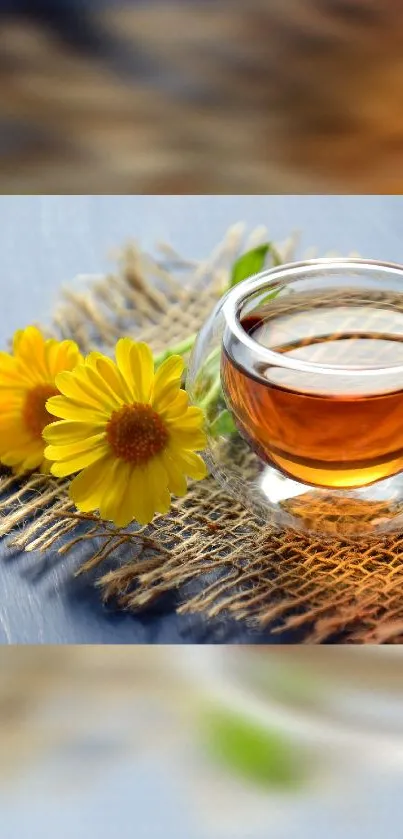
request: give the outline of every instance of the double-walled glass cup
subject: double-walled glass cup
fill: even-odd
[[[209,433],[208,464],[219,482],[241,502],[272,523],[326,536],[356,538],[363,534],[375,536],[403,527],[403,266],[359,259],[323,259],[280,266],[255,276],[232,288],[220,301],[198,337],[189,366],[188,387],[192,400],[207,411]]]

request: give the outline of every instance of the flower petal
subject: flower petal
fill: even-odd
[[[58,373],[66,370],[70,371],[83,362],[83,358],[76,343],[70,340],[66,340],[59,342],[53,339],[50,339],[45,342],[45,359],[48,373],[52,381]]]
[[[133,496],[132,485],[134,468],[131,464],[127,464],[131,467],[127,471],[125,488],[119,502],[119,509],[114,524],[122,528],[127,527],[135,518],[135,511],[134,513],[135,503]]]
[[[38,446],[36,450],[30,454],[27,455],[21,465],[21,469],[25,472],[33,471],[37,469],[41,466],[43,459],[43,451],[42,446]]]
[[[22,447],[11,449],[3,454],[1,456],[1,461],[4,465],[14,469],[20,473],[24,471],[23,467],[24,461],[29,458],[34,457],[40,453],[41,456],[39,462],[43,456],[43,449],[37,441],[30,441],[30,443]]]
[[[143,468],[137,467],[132,470],[128,494],[130,498],[131,510],[132,519],[142,526],[149,524],[153,519],[155,511],[155,499],[153,495],[151,484],[148,475],[148,467]]]
[[[160,389],[161,391],[166,385],[174,382],[176,383],[181,380],[185,366],[184,358],[178,355],[173,355],[168,358],[160,365],[155,374],[155,382],[154,391],[156,395]]]
[[[152,494],[154,511],[165,514],[169,511],[171,504],[171,499],[168,487],[168,474],[161,458],[156,457],[151,460],[147,466],[147,482],[150,494]]]
[[[50,398],[47,402],[46,407],[49,413],[56,417],[77,422],[88,423],[96,425],[101,422],[108,421],[112,412],[101,405],[97,406],[93,408],[84,406],[63,396],[56,396]]]
[[[123,403],[123,399],[114,393],[108,384],[94,368],[89,364],[84,363],[83,365],[79,365],[74,371],[60,374],[56,378],[56,385],[63,395],[85,406],[94,408],[101,407],[105,408],[111,411],[119,409]]]
[[[86,439],[94,435],[94,433],[99,433],[107,427],[105,421],[94,424],[77,421],[63,420],[49,424],[43,431],[43,438],[47,443],[60,446]]]
[[[180,450],[184,449],[188,450],[201,451],[205,449],[207,444],[207,439],[205,433],[199,429],[178,429],[173,425],[169,430],[170,438],[171,442]]]
[[[44,457],[45,442],[40,433],[43,422],[45,394],[58,391],[55,384],[55,374],[64,372],[74,367],[81,358],[77,345],[71,341],[46,340],[41,331],[32,325],[15,333],[13,347],[14,355],[0,352],[0,456],[3,463],[12,467],[15,473],[19,474],[39,468],[44,472],[49,466]],[[86,445],[90,436],[95,437],[94,429],[90,434],[87,428]]]
[[[5,424],[0,426],[0,452],[4,452],[13,449],[23,449],[30,446],[33,442],[33,438],[32,436],[23,425],[19,417],[16,417],[13,424]]]
[[[64,372],[57,375],[56,380],[56,386],[66,398],[84,407],[90,407],[94,409],[101,407],[106,407],[100,394],[97,389],[89,388],[86,379],[86,371],[84,365],[80,365],[74,372]]]
[[[82,512],[87,513],[99,510],[103,496],[109,484],[112,468],[114,461],[108,454],[105,457],[98,460],[90,466],[86,467],[81,473],[74,478],[70,486],[69,494],[78,509]]]
[[[168,487],[167,489],[162,490],[158,499],[155,505],[155,511],[165,516],[169,511],[171,507],[171,497]]]
[[[183,390],[179,390],[172,400],[168,402],[165,408],[158,410],[161,417],[167,420],[172,420],[185,414],[189,405],[189,398],[187,392]]]
[[[133,341],[130,337],[126,337],[119,340],[117,343],[115,352],[117,365],[120,372],[130,393],[131,398],[131,402],[140,401],[140,392],[138,388],[137,383],[134,379],[132,366],[131,355]]]
[[[77,455],[83,454],[95,448],[106,439],[104,431],[99,434],[94,435],[91,437],[86,437],[75,442],[70,442],[59,445],[50,445],[46,447],[44,453],[46,458],[51,461],[55,461],[59,462],[64,461],[69,461]]]
[[[146,344],[142,342],[133,342],[130,354],[130,359],[132,374],[132,380],[136,388],[138,395],[138,401],[142,403],[149,403],[151,398],[154,381],[154,362],[152,353],[150,347]]]
[[[179,469],[191,478],[195,480],[200,480],[205,478],[208,474],[207,467],[202,457],[194,452],[183,450],[176,449],[170,450],[170,454]]]
[[[33,380],[29,370],[23,370],[14,357],[5,352],[0,352],[0,393],[6,389],[12,389],[11,392],[15,389],[20,390],[24,390],[28,387],[32,386]]]
[[[153,409],[159,412],[164,411],[177,398],[181,383],[181,380],[185,364],[182,356],[172,356],[163,362],[156,372],[154,382],[154,388],[152,402]]]
[[[117,366],[113,360],[98,352],[92,352],[87,358],[85,363],[87,368],[90,367],[97,377],[96,379],[90,374],[95,385],[108,397],[112,397],[116,408],[122,405],[123,403],[131,400],[131,395],[123,379]]]
[[[172,425],[179,432],[183,430],[202,430],[205,422],[205,416],[203,410],[199,408],[190,406],[185,413],[178,417],[172,417],[167,414],[165,418],[165,421],[168,427]]]
[[[117,527],[125,527],[135,520],[142,525],[148,524],[152,519],[154,515],[154,500],[148,491],[147,486],[146,469],[139,481],[138,469],[133,468],[132,464],[125,464],[129,467],[125,477],[126,481],[123,494],[120,500],[119,509],[116,514],[114,520]]]
[[[122,460],[115,459],[110,468],[107,485],[100,505],[100,517],[106,521],[112,521],[117,526],[125,526],[121,523],[123,520],[121,511],[123,499],[127,493],[130,479],[131,469],[131,464]]]
[[[22,361],[30,373],[30,376],[37,382],[45,382],[49,380],[49,376],[45,358],[45,341],[44,337],[38,328],[33,326],[29,326],[24,330],[17,332],[14,337],[13,348],[15,356],[18,362]]]
[[[83,453],[62,461],[54,463],[51,468],[51,473],[56,477],[66,477],[87,467],[109,454],[109,449],[106,445],[101,443],[89,451]]]
[[[168,476],[168,488],[173,494],[180,497],[185,495],[187,491],[187,484],[186,477],[177,465],[168,451],[167,450],[162,453],[161,457]]]

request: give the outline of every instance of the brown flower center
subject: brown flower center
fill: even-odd
[[[137,465],[143,465],[165,448],[168,440],[168,431],[160,416],[153,410],[151,406],[139,403],[130,404],[113,413],[107,427],[107,439],[115,455],[119,458]]]
[[[32,434],[37,438],[41,439],[44,428],[50,423],[55,421],[55,417],[50,414],[46,408],[46,403],[49,398],[59,394],[58,389],[50,384],[44,384],[37,386],[28,392],[23,409],[23,417],[25,425]]]

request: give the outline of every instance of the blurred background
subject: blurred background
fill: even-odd
[[[8,839],[71,839],[85,839],[89,836],[149,839],[297,839],[325,836],[329,839],[376,839],[380,835],[399,836],[403,771],[403,684],[400,648],[281,648],[155,648],[94,647],[28,648],[0,649],[0,831]]]
[[[70,284],[76,275],[105,273],[115,269],[117,253],[128,241],[134,241],[146,251],[154,252],[157,243],[166,242],[188,260],[205,260],[222,240],[230,227],[239,223],[250,233],[254,228],[265,226],[269,238],[278,243],[297,233],[297,254],[301,256],[309,249],[316,248],[319,256],[331,250],[345,256],[356,250],[363,257],[403,262],[403,196],[266,195],[194,196],[56,195],[0,196],[0,288],[3,293],[0,309],[0,339],[3,346],[14,330],[31,321],[47,322],[60,298],[62,287]]]
[[[399,194],[403,188],[403,123],[401,112],[403,85],[403,5],[395,0],[247,0],[63,0],[0,0],[0,184],[2,193],[114,193],[125,194],[370,192]]]

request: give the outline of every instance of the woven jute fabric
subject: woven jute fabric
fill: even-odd
[[[202,613],[209,619],[222,614],[274,632],[293,629],[304,642],[390,643],[403,641],[403,569],[401,561],[403,535],[389,535],[378,541],[358,542],[324,541],[285,530],[276,530],[228,497],[212,477],[191,485],[185,498],[174,500],[169,516],[157,516],[147,528],[120,531],[94,516],[78,515],[68,497],[66,483],[37,474],[23,481],[5,473],[0,479],[0,536],[10,535],[13,547],[30,551],[51,549],[69,557],[76,573],[96,571],[96,583],[103,597],[114,602],[118,607],[134,611],[143,609],[170,590],[178,592],[179,613]],[[67,290],[59,310],[55,313],[52,333],[77,340],[84,352],[96,346],[111,354],[116,341],[123,333],[148,342],[157,353],[198,330],[210,313],[227,282],[230,268],[240,249],[260,241],[265,234],[259,229],[245,243],[241,228],[234,227],[207,262],[186,261],[167,247],[161,248],[161,258],[152,258],[131,246],[125,249],[117,272]],[[86,544],[86,560],[77,570],[74,565],[74,547],[77,543]],[[284,259],[291,259],[293,242],[277,247]]]

